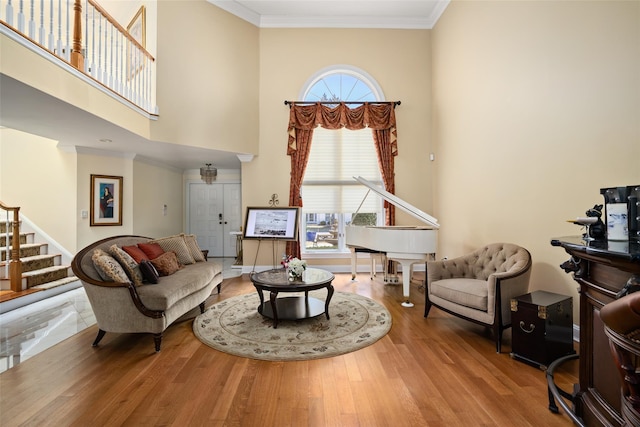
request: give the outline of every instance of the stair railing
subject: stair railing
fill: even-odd
[[[6,249],[6,261],[5,265],[8,266],[8,274],[4,277],[9,277],[11,290],[15,292],[22,291],[22,263],[20,259],[20,236],[19,213],[20,207],[9,207],[0,201],[0,208],[6,212],[6,232],[7,238],[5,239]],[[9,242],[9,228],[11,212],[13,213],[13,218],[11,226],[12,230],[11,246]],[[11,254],[11,258],[9,261],[9,254]]]
[[[126,100],[149,115],[156,115],[155,96],[155,60],[142,44],[145,30],[144,19],[136,27],[140,35],[138,40],[113,18],[94,0],[0,0],[0,32],[11,37],[20,37],[37,48],[33,51],[46,51],[85,74],[97,83],[96,87],[102,86]]]

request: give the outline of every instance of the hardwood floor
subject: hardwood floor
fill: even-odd
[[[415,284],[411,289],[413,308],[400,307],[402,287],[384,285],[362,273],[353,284],[349,274],[336,274],[335,291],[358,293],[383,303],[392,314],[393,324],[388,335],[367,348],[334,358],[293,362],[269,362],[236,357],[211,349],[196,339],[192,331],[192,317],[177,323],[165,332],[161,352],[155,354],[151,335],[107,334],[98,348],[90,347],[98,328],[93,326],[0,375],[0,424],[5,427],[22,425],[83,426],[129,425],[134,426],[546,426],[572,426],[566,414],[549,412],[545,372],[510,358],[511,332],[505,331],[502,354],[496,354],[494,341],[484,328],[433,309],[428,318],[424,319],[424,295]],[[222,294],[209,297],[208,305],[236,295],[255,292],[246,275],[223,281]],[[568,391],[577,380],[577,362],[573,361],[555,374],[556,383]]]

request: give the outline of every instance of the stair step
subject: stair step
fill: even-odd
[[[35,286],[67,277],[69,273],[69,266],[60,265],[31,271],[27,272],[23,272],[22,276],[27,282],[27,288],[31,288]]]
[[[4,221],[0,222],[0,233],[6,233],[8,229],[8,231],[12,231],[13,229],[13,221],[12,220],[8,221]],[[22,223],[21,219],[18,223],[19,227],[20,227]]]
[[[27,243],[29,244],[20,245],[20,258],[39,255],[46,254],[47,244],[45,243]],[[6,260],[6,247],[4,246],[0,248],[0,260]],[[11,252],[12,247],[10,247]]]
[[[61,261],[61,254],[46,254],[42,255],[38,255],[21,258],[22,264],[22,271],[26,272],[49,267],[60,265]]]
[[[40,285],[32,286],[31,289],[43,290],[48,289],[49,289],[60,286],[80,280],[75,276],[69,276],[64,278],[49,282],[44,283]]]
[[[31,232],[20,232],[19,236],[19,240],[20,244],[33,243],[34,239],[35,233]],[[0,246],[6,246],[8,238],[9,243],[12,243],[13,239],[13,233],[2,233],[0,236]]]
[[[61,254],[44,254],[21,258],[20,260],[22,264],[22,272],[26,272],[59,265],[61,264],[61,260],[62,258]],[[7,261],[0,261],[0,268],[4,267],[7,263]],[[2,275],[0,272],[0,276]]]

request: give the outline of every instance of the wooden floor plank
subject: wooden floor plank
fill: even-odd
[[[97,349],[90,346],[98,330],[94,326],[0,374],[0,422],[1,426],[46,425],[254,426],[470,426],[572,426],[567,415],[551,413],[548,408],[545,372],[510,358],[511,331],[504,332],[503,352],[497,355],[491,334],[486,329],[434,309],[424,318],[424,295],[413,283],[411,292],[414,308],[402,308],[402,286],[383,285],[379,278],[372,281],[364,274],[352,283],[349,274],[336,274],[335,291],[359,293],[387,306],[393,318],[391,332],[374,344],[355,352],[327,359],[291,362],[272,362],[241,358],[217,351],[201,343],[193,334],[192,321],[198,310],[173,325],[164,333],[162,352],[154,353],[151,335],[107,334]],[[207,305],[238,295],[255,292],[247,276],[224,281],[221,294],[211,295]],[[577,361],[571,361],[555,373],[556,383],[569,391],[577,380]]]

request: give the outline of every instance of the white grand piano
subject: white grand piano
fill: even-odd
[[[398,262],[402,265],[403,293],[405,300],[402,305],[406,307],[412,307],[409,297],[412,265],[421,262],[425,262],[430,254],[435,254],[437,242],[437,229],[440,227],[436,219],[412,205],[361,177],[353,177],[357,181],[366,186],[384,199],[428,225],[424,226],[356,226],[350,225],[346,227],[346,244],[351,250],[351,267],[352,279],[356,278],[357,258],[356,252],[360,250],[374,251],[386,254],[386,258]]]

